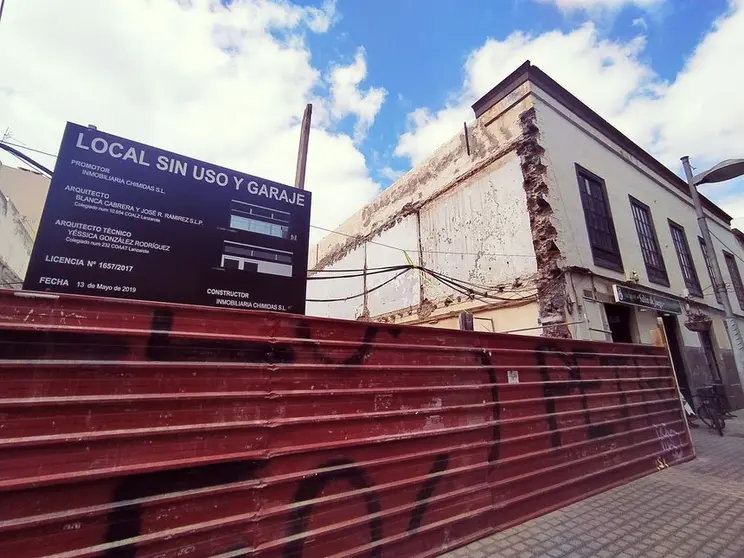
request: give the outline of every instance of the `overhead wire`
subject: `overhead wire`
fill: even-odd
[[[413,264],[401,264],[403,265],[349,269],[323,269],[313,270],[314,274],[326,273],[331,274],[339,274],[335,277],[308,277],[308,280],[330,280],[338,277],[343,278],[351,278],[394,271],[405,268],[410,269],[416,269],[424,272],[428,271],[432,271],[447,279],[458,283],[464,286],[468,286],[487,291],[495,290],[501,292],[520,292],[528,290],[534,290],[534,287],[529,286],[519,287],[520,286],[510,288],[502,284],[497,285],[476,283],[463,279],[453,277],[441,272],[430,270],[424,266],[417,266]],[[339,275],[343,273],[349,275]]]
[[[24,163],[29,165],[51,178],[53,174],[51,170],[36,161],[5,142],[0,141],[0,149],[4,150],[23,162]],[[25,146],[20,148],[25,149]]]
[[[744,259],[743,259],[733,250],[726,244],[716,235],[711,230],[710,232],[711,236],[713,236],[722,246],[728,250],[728,252],[736,258],[743,262],[744,262]]]
[[[366,270],[355,270],[357,273],[345,275],[334,275],[329,277],[311,276],[307,278],[308,281],[313,280],[332,280],[353,278],[392,272],[392,271],[403,270],[408,270],[413,267],[407,264],[406,265],[392,266],[386,268],[382,268]]]
[[[402,270],[393,277],[374,287],[357,294],[346,297],[342,297],[331,299],[306,299],[307,302],[320,303],[337,302],[341,302],[350,300],[361,297],[380,289],[410,270],[410,267]]]
[[[498,294],[488,292],[492,289],[487,286],[464,281],[432,270],[423,266],[411,265],[376,268],[369,274],[378,274],[399,271],[396,275],[371,289],[349,296],[325,299],[307,299],[308,302],[340,302],[355,299],[375,291],[390,283],[407,272],[413,270],[421,271],[454,291],[471,299],[487,302],[495,300],[500,301],[516,301],[533,297],[534,293],[526,296],[516,297],[500,296],[504,293],[520,294],[527,291],[534,291],[535,287],[526,287],[522,289],[509,290],[505,289],[499,290]],[[352,275],[337,275],[329,277],[312,278],[316,280],[360,277],[365,275],[365,270],[345,270],[360,272]]]
[[[6,140],[2,140],[0,143],[13,147],[26,150],[32,152],[55,158],[58,156],[53,154],[52,153],[22,145],[18,143],[10,142]]]

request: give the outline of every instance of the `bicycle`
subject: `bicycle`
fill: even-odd
[[[719,380],[714,380],[713,387],[715,391],[717,399],[717,404],[719,411],[724,417],[728,419],[732,418],[736,418],[736,415],[732,414],[730,405],[728,401],[723,383]]]
[[[724,415],[720,412],[718,395],[714,386],[705,386],[697,389],[697,397],[700,402],[696,410],[696,414],[709,429],[716,430],[721,437],[725,428],[725,420]]]

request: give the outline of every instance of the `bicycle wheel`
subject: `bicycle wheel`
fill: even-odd
[[[713,415],[717,414],[710,410],[708,406],[704,403],[701,403],[696,410],[696,414],[705,425],[710,429],[716,429],[713,420]]]

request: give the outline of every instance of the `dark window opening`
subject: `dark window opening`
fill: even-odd
[[[722,303],[722,298],[720,293],[718,289],[716,289],[714,275],[711,263],[710,256],[708,252],[707,247],[703,239],[699,236],[699,240],[705,263],[711,282],[712,287],[714,291],[715,297],[718,303]]]
[[[702,292],[689,247],[683,227],[674,223],[669,220],[670,231],[678,258],[684,282],[691,295],[702,297]]]
[[[642,254],[649,280],[649,281],[669,286],[668,276],[660,249],[655,229],[649,207],[641,202],[631,197],[631,208]]]
[[[609,204],[605,184],[602,179],[577,165],[577,175],[584,214],[594,261],[595,265],[621,272],[623,271],[623,266]]]
[[[744,285],[742,284],[742,280],[734,255],[724,251],[724,257],[732,282],[735,293],[739,302],[740,308],[744,309]]]
[[[613,304],[606,304],[604,305],[609,328],[611,333],[612,341],[618,343],[633,343],[631,328],[631,308],[626,306]]]

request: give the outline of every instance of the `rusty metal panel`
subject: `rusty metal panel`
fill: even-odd
[[[573,341],[361,323],[268,313],[179,306],[73,296],[38,298],[0,292],[0,557],[226,557],[431,556],[659,469],[693,458],[693,450],[681,411],[670,366],[664,351],[656,347]]]

